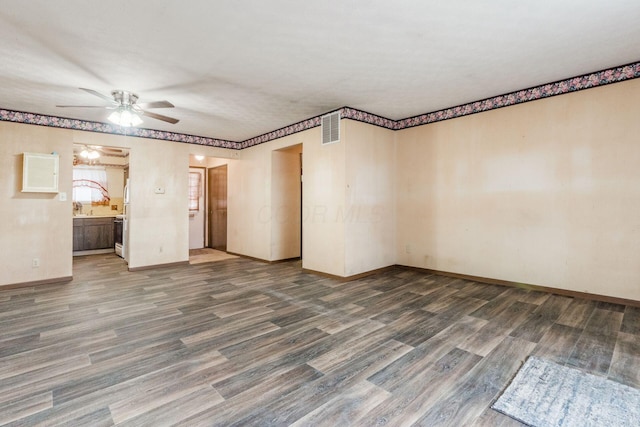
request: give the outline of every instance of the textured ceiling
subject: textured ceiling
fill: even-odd
[[[395,120],[640,60],[640,0],[543,0],[520,2],[511,0],[387,1],[377,0],[306,2],[290,0],[254,1],[96,0],[0,0],[0,108],[102,122],[106,121],[106,109],[57,109],[56,104],[101,105],[102,100],[78,89],[83,86],[107,94],[115,88],[137,92],[141,102],[167,99],[177,107],[152,111],[181,119],[174,126],[148,118],[141,127],[236,141],[241,141],[344,106],[348,106]]]

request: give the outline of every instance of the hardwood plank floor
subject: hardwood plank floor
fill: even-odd
[[[244,258],[129,272],[121,259],[113,255],[94,255],[74,258],[74,281],[67,284],[0,290],[0,425],[147,426],[179,425],[188,426],[302,426],[441,425],[516,426],[521,424],[489,408],[529,355],[535,355],[640,388],[640,310],[636,308],[479,283],[398,268],[347,283],[301,272],[300,261],[269,265]]]

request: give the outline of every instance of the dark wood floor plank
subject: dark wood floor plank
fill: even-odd
[[[349,363],[351,359],[356,357],[361,353],[367,353],[389,338],[389,332],[377,333],[380,329],[380,325],[365,322],[354,326],[341,332],[318,339],[306,345],[292,349],[281,357],[269,357],[260,359],[250,358],[237,358],[233,359],[236,372],[232,375],[227,375],[219,381],[211,382],[225,398],[229,398],[254,387],[283,370],[291,369],[291,366],[299,366],[307,364],[315,368],[320,372],[320,368],[327,372]],[[324,355],[321,360],[317,357],[318,353]],[[343,354],[345,349],[349,350],[347,355]]]
[[[391,392],[405,387],[409,379],[417,377],[430,365],[451,351],[470,336],[478,332],[487,322],[484,320],[467,316],[458,321],[431,338],[368,378],[367,380]]]
[[[109,408],[95,404],[81,405],[65,406],[61,408],[51,407],[31,414],[22,418],[3,425],[7,427],[41,426],[112,426],[114,425]]]
[[[589,300],[579,299],[575,298],[561,314],[557,320],[556,323],[580,329],[584,328],[596,307],[597,302]]]
[[[261,381],[273,374],[277,374],[283,369],[293,364],[294,355],[298,355],[327,335],[316,329],[303,332],[296,336],[287,343],[276,342],[265,351],[262,358],[258,358],[244,359],[244,365],[241,361],[236,363],[244,368],[234,375],[212,384],[225,399],[233,396],[247,389],[255,386],[257,382]],[[278,348],[277,353],[274,348]]]
[[[637,335],[628,333],[620,332],[618,337],[612,358],[611,365],[608,374],[609,378],[615,381],[628,385],[628,386],[640,389],[640,339]]]
[[[301,330],[290,330],[286,328],[281,328],[271,332],[267,333],[243,342],[226,347],[220,349],[220,352],[229,359],[254,361],[259,360],[266,362],[305,348],[311,345],[322,338],[329,335],[316,328],[305,328]]]
[[[537,308],[515,329],[509,335],[537,343],[542,337],[553,325],[558,318],[570,303],[573,299],[556,295],[553,295],[548,298]]]
[[[535,345],[531,342],[507,336],[490,354],[485,357],[463,376],[457,379],[457,386],[452,388],[450,392],[437,399],[433,404],[415,424],[417,426],[425,426],[454,425],[461,426],[472,425],[482,414],[500,392],[506,387]]]
[[[405,316],[389,325],[398,332],[392,337],[398,341],[414,347],[434,336],[450,325],[450,321],[446,318],[442,318],[424,311],[414,311],[411,315]],[[409,319],[414,315],[416,319]],[[402,327],[397,323],[403,323]]]
[[[480,318],[486,320],[490,320],[494,319],[502,313],[510,309],[510,307],[515,303],[509,292],[504,292],[494,299],[483,305],[469,315]],[[533,304],[529,304],[529,306],[533,306]],[[520,304],[523,305],[524,303]]]
[[[18,397],[17,399],[10,401],[0,402],[0,425],[5,425],[18,420],[51,408],[53,404],[52,392],[47,391],[42,393],[32,395],[28,397]]]
[[[89,353],[112,347],[118,337],[112,329],[95,335],[77,336],[76,338],[64,341],[50,340],[31,340],[17,344],[13,342],[9,344],[15,346],[16,353],[0,356],[0,380],[9,376],[15,376],[25,372],[32,371],[64,360],[73,357],[87,358]]]
[[[378,370],[400,357],[412,348],[396,341],[386,341],[371,351],[356,358],[352,362],[333,371],[312,382],[305,384],[294,392],[280,397],[270,404],[263,407],[256,408],[244,417],[231,424],[235,426],[256,425],[262,420],[267,420],[276,425],[287,425],[292,423],[328,402],[337,392],[341,393]],[[296,401],[295,405],[291,405],[291,401]]]
[[[640,307],[627,306],[624,313],[622,324],[620,330],[622,332],[636,335],[640,337]]]
[[[82,376],[81,371],[91,366],[89,356],[83,355],[79,355],[66,358],[62,358],[49,365],[36,369],[5,378],[0,383],[0,401],[15,400],[20,396],[44,393],[48,391],[55,393],[55,391],[51,385],[57,382],[51,378],[72,377],[78,377]]]
[[[524,289],[484,284],[397,267],[349,283],[302,272],[300,261],[268,264],[242,258],[204,264],[171,266],[130,273],[121,258],[111,255],[75,257],[71,283],[0,290],[0,424],[20,426],[53,425],[93,426],[124,425],[353,425],[489,425],[515,426],[519,424],[489,408],[494,398],[505,388],[525,358],[533,354],[634,386],[640,385],[639,308],[570,298]]]
[[[540,305],[546,301],[552,295],[546,292],[534,291],[529,289],[519,288],[511,288],[507,291],[509,296],[518,301],[532,304],[536,305]]]
[[[315,410],[291,424],[292,427],[299,426],[331,426],[366,425],[362,420],[369,412],[388,397],[389,393],[368,382],[365,381],[357,383]]]
[[[315,380],[321,377],[321,373],[307,365],[299,365],[287,370],[275,373],[252,388],[246,390],[212,407],[204,409],[177,424],[190,427],[196,425],[229,425],[246,414],[247,410],[247,402],[251,402],[252,407],[265,405],[282,395],[286,395],[300,387],[304,384]]]
[[[92,372],[81,377],[67,382],[53,389],[54,406],[76,398],[143,375],[159,368],[172,361],[179,360],[182,355],[186,353],[184,345],[177,341],[143,348],[129,354],[111,360],[101,365],[95,364],[103,369],[87,370]],[[118,366],[119,370],[115,371],[112,366]]]
[[[439,397],[448,394],[455,385],[451,378],[463,375],[475,366],[483,357],[455,348],[431,365],[418,375],[407,380],[407,385],[403,387],[402,392],[395,392],[381,403],[370,411],[362,421],[363,425],[383,425],[398,426],[410,424],[418,420]]]
[[[592,313],[588,321],[582,334],[576,343],[574,350],[567,361],[566,365],[574,367],[596,374],[606,375],[609,369],[617,339],[618,332],[622,323],[623,313],[618,311],[614,311],[596,308]]]
[[[145,406],[133,408],[138,411],[145,409],[145,411],[134,416],[133,413],[124,411],[120,408],[111,408],[112,413],[114,413],[114,420],[118,425],[123,427],[127,426],[136,427],[144,425],[173,425],[221,402],[223,399],[212,387],[202,386],[190,393],[164,402],[159,406],[155,406],[156,402],[149,408],[143,407]]]
[[[556,323],[551,326],[540,340],[531,354],[546,359],[561,365],[565,365],[573,352],[576,344],[582,333],[582,329],[575,328],[561,324]]]
[[[181,340],[185,345],[190,346],[206,344],[216,348],[222,348],[231,346],[263,335],[281,329],[269,321],[253,323],[248,325],[243,323],[237,325],[227,324],[222,327],[217,326],[207,330],[183,337]]]
[[[469,337],[463,342],[458,345],[461,349],[483,356],[485,356],[494,350],[503,340],[508,335],[516,328],[525,322],[529,316],[537,307],[532,304],[516,301],[507,307],[501,308],[494,318],[490,320],[475,334]],[[470,316],[474,316],[473,312]]]
[[[470,298],[488,301],[494,300],[502,294],[507,292],[507,288],[502,286],[486,284],[475,282],[463,282],[465,286],[458,292],[455,295],[460,298]]]
[[[382,324],[375,322],[365,322],[348,329],[342,335],[348,334],[348,337],[341,338],[341,342],[336,341],[334,336],[331,347],[317,356],[307,361],[306,363],[321,372],[329,372],[338,366],[347,363],[359,353],[363,352],[378,344],[391,338],[392,332],[385,329]]]

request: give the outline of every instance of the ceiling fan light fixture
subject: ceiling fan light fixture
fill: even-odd
[[[80,156],[85,159],[94,160],[100,157],[100,153],[96,150],[91,150],[87,147],[85,145],[85,148],[80,152]]]
[[[126,107],[118,107],[108,118],[108,120],[115,124],[125,127],[137,126],[144,122],[137,113],[130,108]]]
[[[102,106],[88,105],[57,105],[57,107],[66,108],[102,108],[114,110],[108,117],[109,121],[117,125],[124,127],[138,126],[143,123],[142,115],[172,124],[178,123],[179,119],[147,111],[147,109],[164,108],[174,108],[173,104],[165,100],[161,101],[147,102],[137,105],[138,95],[131,92],[120,90],[113,90],[110,97],[94,90],[85,88],[79,88],[82,90],[109,102],[109,105]]]

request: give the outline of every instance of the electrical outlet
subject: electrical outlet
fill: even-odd
[[[40,262],[39,258],[33,258],[32,261],[32,268],[38,268],[40,266]]]
[[[154,190],[155,194],[164,194],[165,192],[165,191],[164,187],[162,187],[158,186],[157,188],[156,186]]]
[[[65,192],[60,192],[59,194],[58,192],[58,197],[59,201],[64,202],[62,201],[67,201],[67,193]]]
[[[406,244],[405,247],[405,253],[407,254],[411,254],[411,246],[410,244]]]

